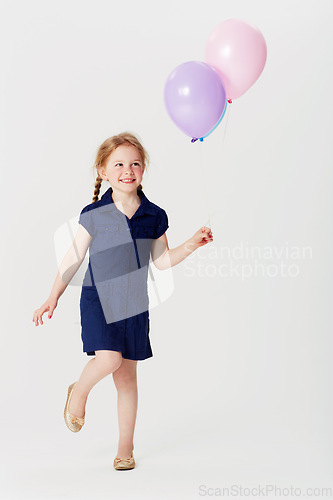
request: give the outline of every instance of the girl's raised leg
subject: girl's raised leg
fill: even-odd
[[[130,458],[131,454],[134,449],[133,439],[137,412],[138,402],[137,375],[137,361],[125,359],[123,359],[122,363],[118,369],[112,373],[118,396],[117,402],[118,407],[119,439],[117,457],[124,458]]]
[[[117,351],[103,350],[95,351],[96,355],[85,366],[77,383],[74,387],[68,410],[74,415],[79,417],[83,417],[85,413],[85,406],[89,393],[95,384],[109,374],[114,372],[121,366],[123,358],[121,352]]]

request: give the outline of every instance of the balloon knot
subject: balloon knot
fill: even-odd
[[[228,99],[228,103],[231,104],[232,102],[232,100],[230,99]]]
[[[192,138],[191,141],[193,143],[197,141],[199,139],[195,138]]]
[[[199,139],[202,143],[204,139],[202,138]]]

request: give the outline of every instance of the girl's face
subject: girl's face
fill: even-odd
[[[120,145],[113,151],[109,157],[105,169],[100,170],[100,175],[104,180],[108,180],[112,188],[120,191],[129,192],[136,191],[142,180],[144,169],[143,163],[139,152],[136,147],[129,145]],[[126,182],[127,178],[131,182]]]

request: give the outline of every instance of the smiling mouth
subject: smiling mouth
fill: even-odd
[[[135,179],[120,179],[120,182],[129,183],[131,183],[135,181]]]

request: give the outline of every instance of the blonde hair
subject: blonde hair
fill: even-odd
[[[108,159],[111,154],[118,146],[123,145],[131,145],[137,148],[141,158],[143,164],[146,170],[149,160],[149,155],[137,137],[133,134],[129,132],[124,132],[117,135],[115,135],[105,140],[99,147],[96,155],[96,159],[94,163],[93,168],[94,170],[96,168],[97,175],[95,183],[94,194],[92,202],[94,203],[98,201],[101,186],[103,179],[99,175],[98,169],[105,167]],[[140,184],[137,189],[142,189],[142,184]]]

